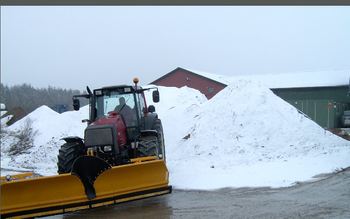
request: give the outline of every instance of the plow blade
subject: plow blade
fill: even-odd
[[[154,160],[143,162],[146,158],[134,159],[134,163],[108,168],[95,175],[97,176],[89,181],[93,187],[94,195],[89,197],[84,180],[79,176],[71,174],[66,174],[35,178],[4,182],[1,185],[1,218],[14,217],[19,218],[58,214],[77,210],[86,209],[138,199],[170,193],[172,189],[168,184],[169,173],[163,160]]]

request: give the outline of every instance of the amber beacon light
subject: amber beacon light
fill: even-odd
[[[138,78],[134,78],[133,81],[136,85],[139,81],[139,79]]]

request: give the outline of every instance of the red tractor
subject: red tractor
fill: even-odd
[[[155,112],[155,107],[146,105],[144,91],[153,89],[153,102],[159,102],[159,93],[157,88],[142,88],[137,86],[138,80],[134,79],[135,86],[121,85],[96,89],[92,92],[87,88],[88,94],[73,96],[73,104],[75,111],[80,109],[80,97],[89,99],[90,105],[90,112],[88,126],[85,130],[84,138],[76,137],[67,137],[63,139],[67,142],[60,147],[58,158],[58,173],[61,175],[24,179],[28,174],[15,175],[12,179],[21,178],[13,181],[1,181],[1,218],[21,216],[31,217],[63,213],[80,209],[86,209],[128,201],[171,193],[173,187],[169,185],[169,172],[165,164],[165,154],[164,139],[161,121]]]
[[[144,89],[137,85],[139,79],[135,78],[134,81],[135,85],[131,86],[123,85],[107,87],[96,89],[92,92],[87,86],[88,95],[77,95],[73,97],[73,102],[74,110],[79,110],[80,104],[78,97],[89,98],[90,108],[90,115],[88,121],[88,126],[85,130],[84,139],[76,136],[63,138],[66,142],[59,151],[58,160],[58,173],[61,174],[71,172],[73,164],[76,159],[84,155],[88,155],[100,158],[111,166],[121,165],[130,163],[130,159],[144,157],[157,156],[157,159],[165,159],[165,149],[162,123],[155,111],[155,107],[151,105],[147,107],[144,92],[153,89],[153,102],[159,102],[159,93],[157,88],[148,88]]]

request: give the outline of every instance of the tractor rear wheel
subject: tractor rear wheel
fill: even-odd
[[[152,127],[152,131],[153,130],[157,131],[158,139],[158,154],[157,156],[162,159],[166,160],[165,151],[165,145],[163,129],[162,124],[160,119],[156,119]],[[162,156],[159,156],[160,155]]]
[[[59,151],[58,159],[58,163],[57,164],[58,168],[57,172],[60,174],[69,173],[71,172],[72,166],[75,160],[79,157],[83,155],[84,155],[82,148],[82,145],[77,142],[70,142],[62,145]]]
[[[138,145],[138,156],[141,157],[157,156],[157,158],[159,153],[158,148],[158,146],[157,137],[153,136],[145,136],[147,137],[142,137]]]
[[[154,123],[153,122],[152,130],[157,131],[157,135],[152,135],[146,136],[141,138],[138,145],[138,157],[139,157],[157,156],[157,158],[166,160],[165,159],[165,152],[164,137],[162,125],[160,119],[156,119]]]

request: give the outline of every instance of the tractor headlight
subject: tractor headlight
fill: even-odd
[[[104,150],[105,152],[109,152],[112,151],[112,146],[104,146]]]

